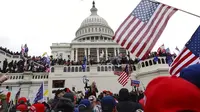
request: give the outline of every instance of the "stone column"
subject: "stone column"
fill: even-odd
[[[105,48],[106,53],[105,54],[106,56],[106,60],[108,60],[108,48]]]
[[[90,48],[88,48],[88,60],[90,60]]]
[[[116,48],[114,48],[114,56],[116,56]]]
[[[74,48],[71,49],[70,59],[74,61]]]
[[[76,58],[75,60],[77,63],[78,59],[78,48],[76,48]]]
[[[97,62],[99,62],[99,48],[97,48]]]
[[[87,48],[84,48],[84,49],[85,54],[84,54],[87,58]]]
[[[128,50],[126,50],[126,55],[128,55]]]
[[[119,55],[120,51],[118,47],[117,50],[118,54],[116,55]]]

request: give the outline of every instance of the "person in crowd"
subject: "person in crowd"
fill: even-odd
[[[7,72],[8,62],[6,58],[5,59],[3,62],[3,73],[6,73]]]
[[[45,105],[43,103],[37,102],[31,106],[35,107],[35,111],[38,112],[45,112]]]
[[[50,105],[51,105],[51,108],[54,109],[55,108],[57,103],[59,100],[59,98],[63,97],[65,95],[65,91],[63,90],[58,90],[55,92],[55,96],[53,100]]]
[[[116,104],[115,99],[111,96],[106,96],[102,98],[101,101],[102,112],[117,112],[116,108]],[[124,110],[124,112],[125,112],[125,111]]]
[[[79,104],[78,107],[78,112],[93,112],[92,109],[90,101],[87,99],[82,99]]]
[[[124,88],[122,88],[119,92],[119,100],[118,98],[119,103],[117,105],[117,111],[120,112],[134,112],[138,109],[142,109],[141,105],[137,103],[131,101],[130,95],[128,89]]]
[[[91,96],[88,98],[91,104],[91,106],[93,110],[93,112],[102,112],[101,106],[99,100],[97,100],[95,96],[91,95],[93,96]]]
[[[18,104],[16,108],[17,111],[26,112],[28,111],[28,106],[24,100],[22,99],[18,101]]]
[[[200,112],[200,91],[198,87],[194,84],[188,81],[183,78],[174,76],[170,77],[171,76],[163,76],[154,79],[148,84],[146,90],[145,89],[144,106],[144,112]],[[192,76],[192,71],[191,74]]]

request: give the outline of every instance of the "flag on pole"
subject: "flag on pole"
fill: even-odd
[[[175,59],[172,63],[170,67],[169,72],[172,76],[173,75],[179,76],[180,71],[184,68],[188,66],[193,64],[197,64],[199,62],[200,48],[200,25],[192,36],[190,40],[188,41],[183,49]]]
[[[180,52],[179,48],[176,46],[175,51],[176,49],[179,53]]]
[[[38,91],[34,100],[34,102],[38,102],[39,100],[43,100],[44,98],[44,93],[43,95],[44,91],[44,82],[43,82],[38,90]]]
[[[129,77],[130,79],[129,69],[128,71],[128,66],[127,64],[123,72],[121,72],[120,77],[119,75],[118,82],[123,86],[125,86],[128,82]]]
[[[87,63],[86,64],[87,60],[86,56],[84,56],[82,67],[82,70],[85,71]]]
[[[44,94],[43,95],[47,97],[48,95],[48,90],[45,90]]]
[[[140,85],[140,81],[136,80],[131,80],[131,86],[139,87]]]
[[[142,0],[129,16],[128,16],[115,33],[115,34],[112,39],[118,43],[120,45],[128,50],[134,55],[141,59],[145,59],[145,57],[149,54],[167,25],[168,21],[173,14],[178,10],[174,8],[157,2],[153,2],[149,0]]]
[[[165,45],[163,43],[157,50],[157,54],[164,53],[166,52],[165,47]]]
[[[19,88],[19,89],[15,96],[15,103],[16,105],[20,96],[21,88]]]

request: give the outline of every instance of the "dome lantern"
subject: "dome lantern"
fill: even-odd
[[[106,20],[98,15],[97,12],[98,11],[95,5],[95,3],[93,0],[92,4],[92,8],[90,9],[91,13],[91,15],[85,19],[83,21],[80,26],[76,32],[76,36],[74,40],[78,40],[84,37],[84,38],[88,36],[94,36],[92,37],[99,36],[100,34],[104,36],[105,36],[105,35],[111,39],[114,34],[113,30],[111,28],[108,24]]]
[[[97,11],[99,10],[95,7],[95,1],[93,1],[92,5],[93,3],[93,7],[89,10],[91,11],[91,17],[93,15],[97,15]]]

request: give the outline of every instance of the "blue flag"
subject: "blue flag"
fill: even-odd
[[[87,60],[85,55],[84,57],[82,67],[82,68],[84,72],[86,68],[86,64]]]
[[[38,91],[34,100],[34,102],[38,102],[39,100],[43,100],[44,95],[43,97],[44,89],[44,83],[42,83],[39,89],[38,90]]]
[[[155,62],[159,61],[158,60],[158,56],[155,56],[153,60]]]

